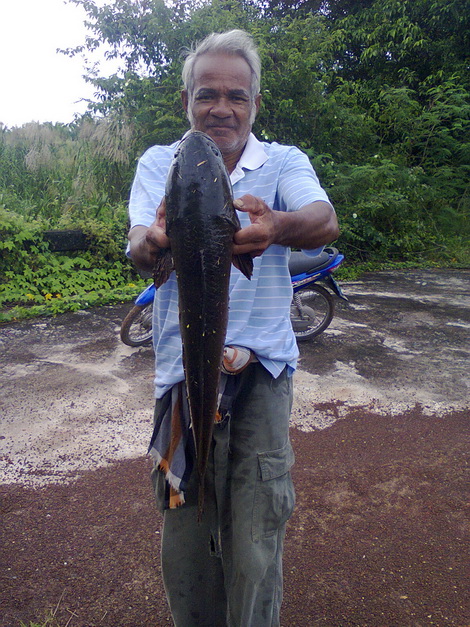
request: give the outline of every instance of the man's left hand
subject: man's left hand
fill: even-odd
[[[276,232],[276,212],[271,209],[261,198],[247,194],[234,201],[235,208],[248,213],[251,223],[250,225],[241,229],[235,233],[234,240],[233,255],[251,254],[252,257],[260,256],[275,240]]]

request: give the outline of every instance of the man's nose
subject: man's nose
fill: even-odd
[[[216,117],[223,118],[232,116],[232,111],[229,100],[225,98],[221,98],[216,101],[211,109],[211,114]]]

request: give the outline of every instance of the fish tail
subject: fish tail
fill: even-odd
[[[204,480],[199,481],[198,505],[198,523],[202,523],[202,518],[204,511],[204,499],[205,495],[204,484]]]

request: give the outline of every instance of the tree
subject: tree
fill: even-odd
[[[454,243],[463,236],[468,209],[469,117],[468,85],[469,13],[463,0],[322,0],[182,0],[167,5],[161,0],[110,0],[104,6],[93,0],[68,0],[85,8],[90,34],[82,46],[64,51],[71,55],[82,53],[88,56],[87,77],[96,87],[98,96],[85,117],[64,133],[64,147],[35,149],[33,145],[0,145],[0,158],[12,165],[0,170],[4,193],[13,186],[31,190],[31,180],[41,180],[42,190],[48,189],[46,182],[59,180],[44,160],[47,150],[74,154],[74,166],[69,169],[58,203],[63,210],[75,198],[91,207],[127,198],[135,158],[151,144],[174,142],[188,127],[180,100],[182,51],[211,32],[239,28],[250,31],[259,45],[263,66],[262,107],[254,128],[261,139],[299,145],[310,156],[337,209],[343,229],[341,244],[351,256],[403,256],[436,248],[443,238]],[[120,70],[111,76],[103,76],[92,62],[94,50],[104,46],[109,56],[121,60]],[[28,180],[24,168],[40,162],[39,155],[44,162]],[[7,169],[16,175],[8,178]]]

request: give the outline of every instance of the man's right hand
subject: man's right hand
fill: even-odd
[[[132,228],[129,232],[128,237],[130,244],[130,254],[132,259],[136,266],[143,270],[152,272],[155,263],[156,255],[160,249],[170,248],[170,242],[166,232],[166,215],[165,200],[163,199],[157,210],[156,220],[149,227],[138,225]]]
[[[166,233],[166,208],[165,197],[158,207],[155,221],[147,230],[146,235],[146,239],[150,248],[155,254],[159,248],[170,248],[170,241]]]

